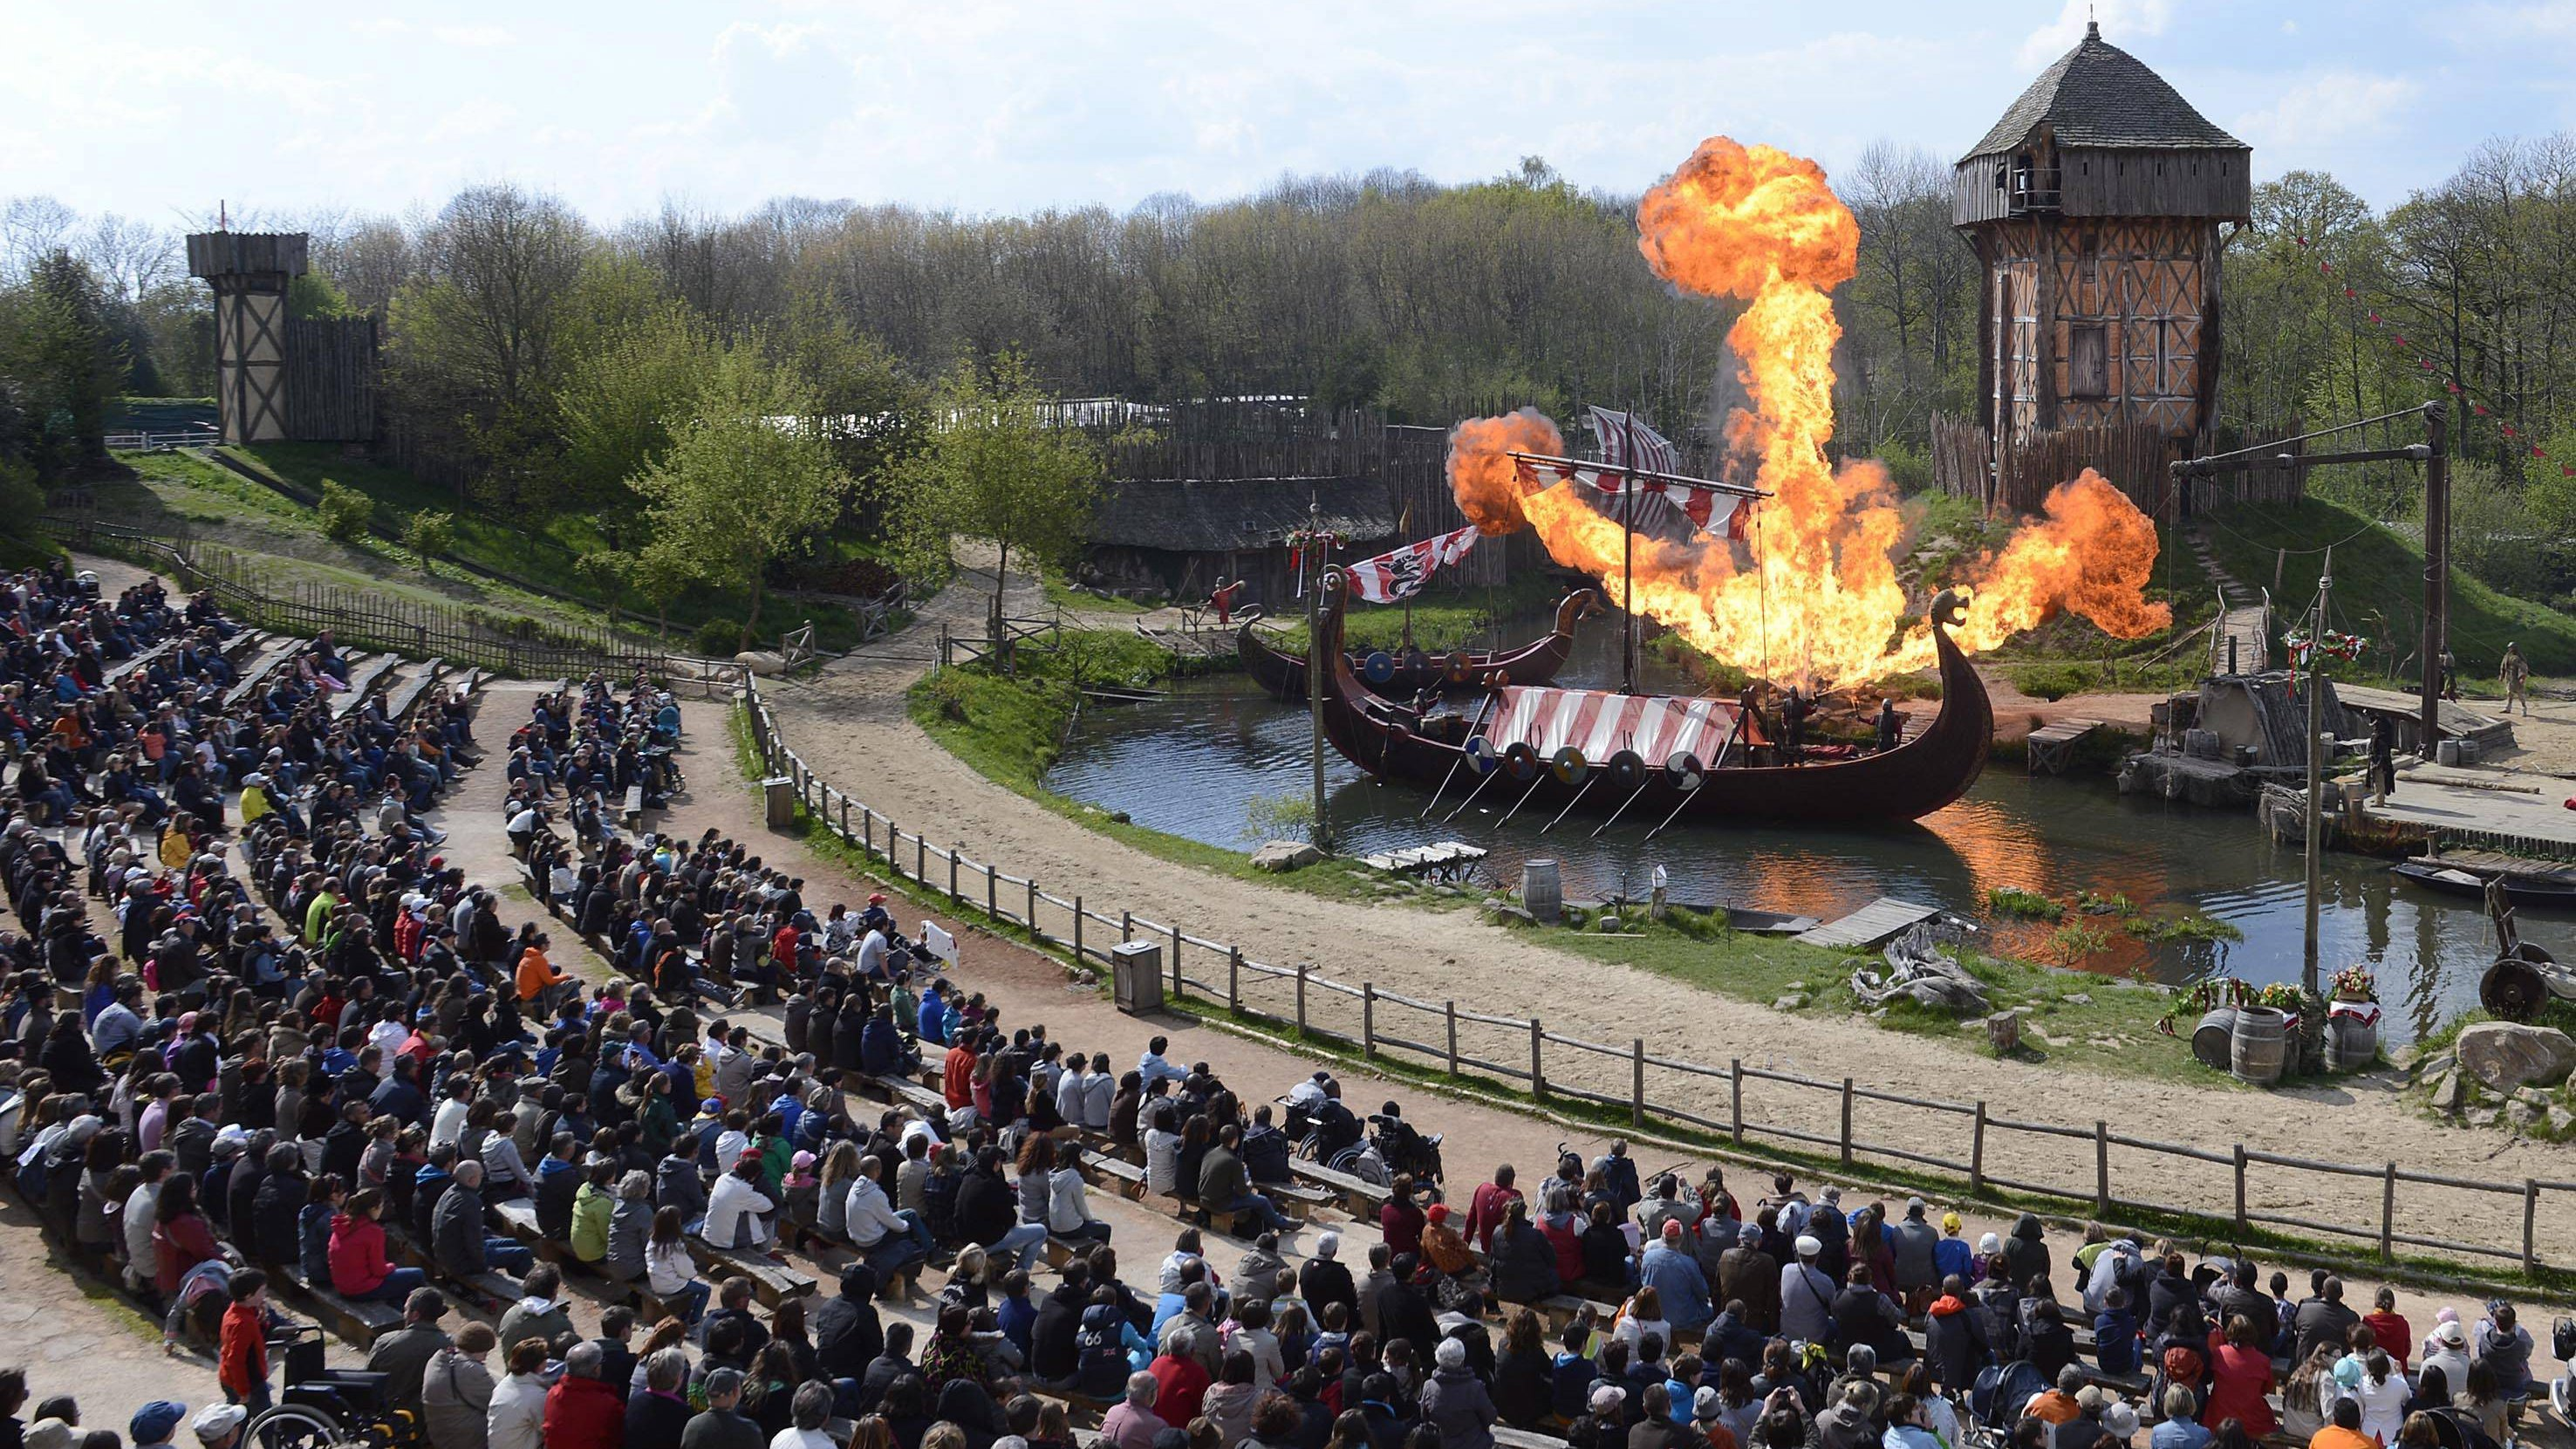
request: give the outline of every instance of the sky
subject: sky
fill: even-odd
[[[1620,3],[1616,0],[1297,0],[1266,4],[815,0],[729,5],[586,0],[376,5],[0,2],[0,197],[46,193],[74,207],[172,226],[232,214],[393,213],[436,204],[465,184],[505,180],[556,193],[602,223],[656,210],[667,200],[726,214],[784,194],[995,213],[1098,204],[1122,211],[1161,193],[1219,199],[1259,190],[1283,175],[1406,169],[1449,183],[1500,175],[1535,154],[1579,186],[1632,194],[1660,178],[1712,133],[1771,143],[1839,167],[1882,138],[1954,160],[2097,13],[2107,39],[2146,60],[2209,117],[2252,145],[2258,179],[2296,168],[2327,169],[2382,208],[2441,181],[2480,140],[2576,128],[2576,2],[2073,0]]]

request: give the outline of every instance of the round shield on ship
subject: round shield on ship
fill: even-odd
[[[1580,785],[1588,775],[1591,766],[1580,750],[1573,746],[1569,745],[1560,748],[1551,759],[1550,767],[1552,772],[1560,782],[1569,785]]]
[[[1536,778],[1543,766],[1534,748],[1524,741],[1515,741],[1506,748],[1503,758],[1506,771],[1514,781],[1526,783]]]
[[[1395,660],[1383,650],[1370,652],[1363,663],[1361,673],[1370,684],[1385,684],[1395,676]]]
[[[1488,738],[1480,733],[1469,737],[1463,747],[1466,766],[1471,772],[1480,776],[1489,774],[1501,763],[1500,758]]]
[[[1633,789],[1643,780],[1647,768],[1641,756],[1631,749],[1620,749],[1606,763],[1611,782],[1619,789]]]
[[[1701,760],[1693,753],[1681,751],[1670,756],[1665,764],[1666,773],[1679,788],[1686,792],[1695,791],[1704,782],[1705,768]]]
[[[1451,682],[1461,684],[1469,682],[1472,677],[1471,662],[1467,653],[1462,650],[1453,650],[1445,660],[1447,676]]]

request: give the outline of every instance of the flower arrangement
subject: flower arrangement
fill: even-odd
[[[2327,629],[2313,639],[2304,629],[2293,628],[2283,633],[2282,642],[2294,669],[2306,667],[2313,653],[2321,652],[2331,658],[2354,661],[2359,659],[2368,642],[2361,636]]]
[[[2278,982],[2262,986],[2253,993],[2252,1004],[2269,1008],[2294,1016],[2302,1012],[2304,1004],[2300,989],[2294,984]]]
[[[2331,994],[2334,1000],[2356,1002],[2376,1002],[2378,998],[2374,973],[2367,966],[2355,965],[2337,973],[2332,979]]]

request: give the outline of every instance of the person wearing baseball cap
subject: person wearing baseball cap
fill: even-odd
[[[155,1400],[144,1405],[130,1419],[128,1436],[135,1449],[166,1449],[179,1425],[186,1419],[188,1410],[184,1403],[167,1400]]]
[[[227,1403],[208,1407],[197,1414],[191,1422],[191,1428],[203,1449],[231,1449],[241,1438],[249,1413],[242,1405]]]

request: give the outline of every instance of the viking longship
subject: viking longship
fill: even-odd
[[[1942,708],[1932,724],[1890,750],[1784,763],[1755,716],[1726,700],[1510,685],[1494,688],[1464,713],[1438,712],[1425,717],[1365,689],[1342,650],[1345,587],[1337,574],[1327,577],[1317,639],[1323,656],[1338,661],[1322,698],[1324,732],[1339,752],[1365,770],[1461,801],[1476,799],[1509,810],[1527,804],[1555,815],[1574,808],[1652,820],[1740,818],[1814,824],[1900,821],[1921,818],[1959,799],[1981,774],[1993,733],[1992,708],[1980,678],[1948,635],[1964,607],[1956,595],[1944,592],[1930,609],[1943,691]]]
[[[1571,656],[1574,624],[1602,610],[1598,591],[1587,588],[1570,593],[1558,604],[1554,629],[1540,638],[1511,650],[1456,650],[1440,655],[1412,649],[1349,656],[1344,662],[1368,689],[1405,700],[1424,690],[1451,691],[1489,688],[1498,674],[1511,686],[1547,685]],[[1247,673],[1276,699],[1302,703],[1308,698],[1307,659],[1272,646],[1253,625],[1247,623],[1238,633],[1238,654]]]

